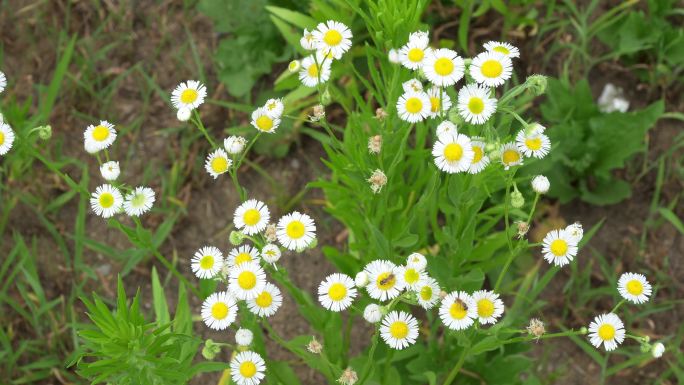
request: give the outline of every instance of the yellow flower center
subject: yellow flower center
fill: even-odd
[[[404,278],[407,284],[414,284],[418,282],[420,280],[420,276],[419,272],[414,269],[410,268],[405,271]]]
[[[481,71],[482,75],[488,78],[495,78],[500,76],[503,71],[503,66],[499,61],[495,60],[488,60],[483,63],[481,67]]]
[[[506,47],[502,46],[497,46],[493,48],[493,51],[498,52],[509,56],[510,52]]]
[[[637,280],[632,280],[628,282],[626,286],[626,290],[631,294],[637,296],[642,294],[643,292],[643,286],[641,282]]]
[[[309,76],[310,77],[316,79],[318,78],[318,75],[319,71],[318,66],[314,63],[310,65],[307,71]]]
[[[252,257],[251,254],[244,252],[240,253],[235,257],[235,264],[238,265],[242,264],[243,263],[252,261]]]
[[[408,334],[408,330],[409,332],[408,326],[405,322],[401,321],[395,321],[390,327],[389,331],[392,337],[396,339],[405,339]]]
[[[566,241],[561,239],[557,239],[552,242],[551,241],[550,249],[553,254],[557,257],[559,257],[563,256],[567,253],[568,249],[568,245]]]
[[[92,132],[92,136],[94,140],[98,141],[98,142],[106,140],[109,137],[110,133],[108,128],[102,125],[97,125]]]
[[[407,99],[405,104],[407,112],[414,114],[419,113],[423,108],[423,104],[421,100],[419,98],[415,97],[410,97],[412,98]]]
[[[324,42],[328,45],[331,46],[335,46],[339,44],[342,40],[342,36],[338,31],[330,29],[325,34],[323,38]]]
[[[444,147],[444,156],[447,161],[452,162],[458,161],[462,158],[463,154],[463,149],[461,145],[457,143],[451,143]]]
[[[529,138],[525,140],[526,147],[527,147],[531,150],[536,151],[542,148],[542,142],[541,138],[537,137],[533,138]]]
[[[509,149],[503,152],[502,159],[503,163],[507,165],[517,163],[520,159],[520,155],[517,150]]]
[[[286,232],[288,236],[289,237],[293,239],[298,239],[304,236],[305,232],[305,228],[303,223],[301,221],[295,220],[289,223],[286,228]]]
[[[214,265],[214,257],[210,255],[206,255],[201,258],[200,263],[200,267],[204,270],[211,269]]]
[[[450,315],[455,319],[460,320],[466,317],[467,313],[467,311],[464,306],[460,303],[459,302],[455,302],[451,305],[450,310]]]
[[[110,193],[106,192],[99,195],[99,203],[101,207],[106,208],[110,208],[114,203],[114,198],[112,194]]]
[[[273,299],[271,295],[268,291],[264,291],[258,295],[255,301],[258,306],[262,308],[266,308],[270,306],[272,303]]]
[[[474,154],[474,155],[472,163],[475,164],[481,161],[483,157],[484,156],[482,148],[479,146],[474,146],[472,147]]]
[[[221,302],[217,302],[212,306],[211,311],[212,317],[218,320],[221,320],[227,317],[229,313],[229,309],[227,305],[225,303]]]
[[[273,127],[273,120],[269,117],[266,115],[262,115],[256,119],[256,124],[259,129],[263,131],[270,131]]]
[[[436,113],[439,111],[440,107],[440,99],[437,97],[430,97],[431,111],[432,113]]]
[[[253,208],[246,210],[243,216],[243,220],[247,226],[253,226],[257,224],[261,218],[261,216],[258,210]]]
[[[249,271],[244,271],[239,274],[238,279],[238,284],[241,288],[245,290],[249,290],[255,287],[256,285],[256,276],[253,272]]]
[[[2,145],[3,144],[5,140],[5,136],[4,133],[0,132],[0,145]]]
[[[421,62],[424,57],[424,52],[422,49],[418,48],[414,48],[410,49],[407,55],[408,59],[413,62]]]
[[[434,65],[434,69],[437,74],[442,76],[446,76],[451,74],[453,72],[454,68],[454,64],[450,59],[444,58],[440,58],[435,61]]]
[[[338,282],[331,285],[328,292],[329,297],[334,301],[339,301],[346,297],[347,291],[347,287],[343,284]]]
[[[187,88],[181,94],[180,99],[182,103],[187,104],[193,103],[198,97],[198,93],[196,90]]]
[[[420,291],[420,295],[421,299],[425,301],[429,301],[432,297],[433,291],[431,286],[424,286]]]
[[[599,327],[598,333],[599,337],[604,341],[608,341],[613,339],[615,335],[615,329],[612,325],[608,324],[604,324]]]
[[[250,378],[254,376],[256,374],[257,370],[256,366],[253,362],[249,361],[242,362],[239,368],[240,375],[246,378]]]
[[[468,103],[468,107],[469,111],[473,114],[479,114],[483,112],[485,106],[484,102],[481,98],[477,97],[471,97]]]
[[[492,316],[494,312],[494,304],[491,300],[487,299],[480,299],[477,304],[477,311],[479,316],[483,318],[487,318]]]
[[[394,286],[396,282],[396,277],[390,272],[384,272],[379,275],[376,280],[377,287],[383,290],[388,290],[394,287]]]
[[[215,157],[211,162],[211,166],[212,170],[216,173],[223,173],[227,171],[228,167],[228,162],[226,158],[222,157],[218,156],[220,157]]]

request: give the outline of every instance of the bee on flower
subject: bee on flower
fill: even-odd
[[[439,310],[439,314],[442,321],[449,329],[456,330],[463,330],[468,328],[473,324],[480,313],[479,310],[482,309],[482,314],[488,320],[493,314],[489,315],[485,314],[488,310],[484,309],[487,305],[478,306],[473,297],[463,291],[449,293],[441,302],[441,305]]]
[[[368,264],[364,269],[368,276],[369,282],[366,289],[371,298],[382,301],[390,300],[399,296],[405,287],[405,282],[398,277],[401,273],[396,265],[389,261],[385,260],[376,260]]]

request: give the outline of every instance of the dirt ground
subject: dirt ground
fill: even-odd
[[[87,37],[102,27],[98,41],[89,41],[97,48],[117,41],[117,35],[126,34],[126,41],[97,62],[96,72],[115,75],[138,63],[150,71],[161,88],[169,92],[182,79],[196,77],[186,68],[179,70],[173,67],[177,57],[189,57],[169,36],[184,37],[184,27],[192,33],[209,78],[210,95],[214,98],[229,99],[223,87],[218,85],[213,74],[211,54],[219,41],[208,19],[171,2],[143,2],[122,12],[123,19],[106,19],[106,12],[117,6],[107,3],[99,11],[86,2],[74,2],[71,11],[61,2],[49,2],[33,7],[31,2],[16,1],[0,9],[0,30],[4,51],[3,71],[16,80],[16,90],[11,92],[20,100],[35,93],[35,85],[48,83],[55,64],[55,31],[62,30],[69,13],[67,33]],[[673,286],[659,288],[658,298],[683,298],[684,290],[680,277],[684,276],[684,237],[670,226],[662,226],[648,233],[646,249],[640,250],[638,240],[647,217],[655,186],[655,169],[633,184],[633,197],[618,205],[599,208],[576,201],[562,207],[559,215],[568,222],[579,220],[590,225],[606,217],[606,222],[590,246],[612,260],[619,260],[622,271],[644,267],[668,275]],[[192,176],[189,169],[184,172],[181,198],[187,205],[187,215],[182,216],[161,251],[166,255],[177,253],[180,270],[190,278],[189,259],[197,248],[208,242],[226,251],[230,248],[227,227],[238,201],[228,177],[214,181],[204,173]],[[144,115],[143,129],[123,136],[117,143],[115,156],[126,157],[128,175],[141,174],[147,165],[163,173],[179,153],[178,134],[160,134],[159,129],[177,125],[174,112],[156,95],[145,112],[137,100],[140,77],[124,77],[106,111],[124,126]],[[103,106],[93,104],[90,97],[74,85],[74,79],[82,79],[77,65],[71,65],[75,72],[59,98],[51,120],[55,135],[64,138],[62,152],[87,163],[95,174],[97,162],[82,150],[82,131],[88,123],[83,116],[97,116]],[[306,183],[325,175],[325,168],[319,159],[324,154],[317,141],[303,138],[282,161],[253,155],[252,160],[276,177],[278,190],[296,194]],[[70,280],[60,279],[65,272],[64,257],[54,252],[53,242],[31,209],[19,204],[9,219],[12,229],[37,242],[39,264],[41,277],[50,298],[69,292]],[[551,361],[564,362],[563,384],[591,384],[600,369],[569,340],[553,345]],[[283,257],[283,265],[290,271],[297,286],[313,293],[318,282],[334,270],[318,250]],[[326,214],[321,205],[322,193],[316,190],[307,192],[297,208],[312,215],[317,221],[320,245],[341,246],[338,242],[341,226]],[[598,67],[592,75],[595,96],[599,94],[607,79],[623,87],[636,108],[658,98],[659,92],[649,93],[646,101],[633,78],[611,76],[609,69]],[[287,338],[311,332],[298,314],[292,299],[285,295],[283,307],[271,320],[275,330]],[[103,279],[91,289],[113,297],[119,266],[104,256],[87,250],[84,263],[95,266]],[[87,218],[88,235],[97,240],[122,249],[129,248],[128,241],[95,215]],[[684,307],[680,304],[672,312],[655,315],[647,323],[652,326],[648,331],[653,337],[676,334],[680,326],[676,321],[684,318]],[[655,159],[681,130],[676,123],[661,121],[649,136],[649,159]],[[609,379],[611,384],[648,383],[663,370],[663,363],[655,362]],[[240,175],[252,198],[268,201],[275,192],[251,169]],[[42,169],[46,182],[39,186],[26,180],[21,187],[43,196],[46,201],[65,191],[67,187]],[[556,74],[557,68],[544,68],[525,57],[533,57],[538,47],[527,46],[525,38],[514,41],[521,47],[524,73]],[[215,136],[221,136],[228,111],[204,105],[201,113],[207,117],[206,125]],[[154,263],[150,260],[137,266],[125,279],[128,288],[149,287],[151,267]],[[662,201],[669,202],[684,188],[682,178],[669,178],[662,187]],[[52,220],[67,229],[73,224],[76,208],[73,201]],[[304,366],[297,369],[303,384],[322,382]],[[193,165],[206,149],[199,141],[193,145],[188,163]],[[481,40],[488,35],[499,35],[495,29],[484,30],[475,23],[474,39]],[[290,355],[273,344],[268,350],[271,358],[292,359]],[[355,332],[359,349],[365,345],[369,331],[358,328]],[[681,98],[670,95],[667,109],[682,111]],[[0,253],[5,253],[13,244],[11,233],[6,233],[0,246]],[[220,335],[197,325],[197,331],[210,338],[221,339]],[[152,214],[144,220],[151,227],[157,226],[163,218]],[[76,47],[84,57],[90,57],[88,45]],[[149,184],[158,192],[162,187],[153,178]],[[577,326],[588,324],[589,319],[577,319]],[[203,383],[210,378],[199,377],[193,383]],[[602,284],[601,274],[597,271],[596,285]],[[684,207],[678,207],[678,216],[684,216]],[[667,255],[671,265],[662,264]],[[542,346],[534,349],[541,356]],[[552,371],[558,368],[550,366],[543,369]],[[18,14],[22,23],[13,21]]]

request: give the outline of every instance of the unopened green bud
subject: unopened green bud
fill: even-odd
[[[450,108],[447,114],[448,120],[452,123],[456,125],[458,127],[462,125],[464,121],[463,120],[458,111],[457,107],[453,106],[455,107]]]
[[[38,127],[38,133],[39,137],[43,140],[48,140],[51,138],[52,134],[52,130],[50,125],[44,125],[46,126],[42,126]]]
[[[640,350],[642,353],[646,353],[650,352],[652,348],[651,344],[647,343],[642,343],[640,346]]]
[[[321,100],[323,105],[328,105],[331,103],[332,99],[331,95],[328,88],[327,87],[321,96]]]
[[[585,327],[581,327],[579,331],[582,334],[586,334],[588,333],[588,329]]]
[[[511,193],[511,203],[512,207],[516,208],[520,208],[524,205],[525,201],[525,200],[522,194],[517,189]]]
[[[229,236],[229,240],[232,245],[237,246],[241,244],[244,240],[246,236],[242,233],[238,231],[232,231]]]
[[[535,74],[530,76],[526,79],[525,86],[527,89],[531,91],[534,95],[538,96],[544,94],[547,88],[548,80],[546,76],[542,75]]]
[[[205,359],[209,360],[213,360],[218,354],[221,350],[221,346],[215,343],[211,339],[207,339],[202,350],[202,354]]]
[[[317,238],[314,238],[310,244],[309,243],[308,248],[312,249],[316,247],[317,247],[318,242]]]

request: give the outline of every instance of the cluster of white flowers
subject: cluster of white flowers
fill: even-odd
[[[330,20],[324,23],[319,23],[315,30],[310,31],[305,29],[299,43],[303,49],[314,52],[300,61],[298,60],[292,61],[288,67],[291,72],[299,71],[299,79],[305,86],[314,87],[329,80],[331,75],[331,67],[333,60],[339,60],[351,48],[352,42],[352,31],[344,24],[337,21]]]
[[[319,302],[327,309],[338,312],[349,308],[358,294],[358,289],[365,289],[369,297],[377,301],[393,301],[403,296],[408,302],[412,301],[425,309],[431,309],[441,302],[439,310],[440,318],[449,329],[462,330],[472,326],[477,319],[482,324],[495,324],[504,312],[504,304],[497,294],[491,291],[480,290],[471,295],[464,292],[454,292],[440,297],[441,289],[436,280],[427,274],[427,258],[419,253],[413,253],[407,257],[406,265],[398,266],[388,260],[375,260],[366,265],[363,271],[359,272],[354,279],[344,274],[336,273],[329,276],[319,285],[318,292]],[[415,343],[419,333],[418,320],[408,312],[391,310],[391,305],[386,306],[373,303],[366,306],[363,315],[369,323],[380,323],[380,335],[389,346],[395,349],[402,349]]]
[[[108,148],[113,144],[117,137],[117,132],[114,125],[106,121],[101,121],[96,125],[89,125],[84,132],[84,147],[87,152],[97,155],[102,178],[108,182],[97,187],[90,197],[90,204],[93,211],[98,215],[104,218],[109,218],[123,212],[132,217],[138,217],[151,210],[156,199],[154,190],[146,186],[130,187],[118,181],[121,171],[118,161],[109,160]],[[103,150],[108,161],[102,163],[98,154]]]

